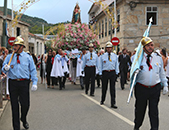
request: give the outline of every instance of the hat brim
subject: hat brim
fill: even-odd
[[[16,45],[20,45],[24,46],[25,49],[26,47],[24,44],[20,43],[14,43],[13,46]]]
[[[106,46],[106,48],[112,48],[114,46]]]

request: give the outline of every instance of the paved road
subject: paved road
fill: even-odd
[[[126,86],[126,89],[122,91],[118,82],[116,86],[116,90],[117,100],[116,98],[118,108],[117,110],[110,108],[110,96],[108,91],[107,98],[104,106],[99,106],[101,89],[96,87],[95,97],[91,97],[84,94],[84,91],[80,89],[80,84],[75,85],[71,85],[70,82],[66,82],[66,90],[59,90],[58,86],[55,86],[55,89],[46,89],[44,84],[38,84],[39,88],[36,92],[31,92],[31,105],[30,110],[28,116],[28,121],[30,125],[30,130],[133,130],[134,110],[134,98],[132,98],[130,104],[126,103],[129,91],[129,86]],[[160,111],[160,130],[168,130],[169,126],[168,120],[169,114],[169,99],[167,95],[161,95],[161,100],[159,105]],[[12,130],[11,114],[10,103],[8,105],[0,120],[0,130]],[[150,130],[149,120],[147,114],[146,114],[144,122],[140,130]]]

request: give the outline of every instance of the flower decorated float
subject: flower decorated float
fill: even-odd
[[[72,23],[71,23],[64,25],[59,25],[62,26],[60,30],[59,29],[55,40],[52,46],[54,48],[62,48],[64,50],[71,50],[76,48],[77,49],[81,49],[83,47],[89,47],[87,46],[91,43],[93,44],[95,49],[99,48],[100,47],[100,43],[98,41],[98,37],[90,28],[89,30],[89,26],[86,24],[85,23],[81,24],[80,13],[80,8],[78,4],[77,3],[73,12],[73,14]]]

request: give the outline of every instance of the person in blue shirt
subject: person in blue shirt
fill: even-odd
[[[102,55],[100,59],[99,69],[99,71],[100,69],[99,74],[102,75],[102,93],[101,100],[100,104],[103,105],[106,97],[106,94],[108,86],[108,81],[110,81],[110,89],[111,103],[111,107],[115,109],[117,109],[115,98],[115,86],[116,76],[119,72],[119,68],[117,55],[113,53],[112,52],[112,47],[113,47],[111,42],[107,42],[106,44],[106,48],[107,52]]]
[[[9,89],[10,97],[11,101],[12,113],[13,126],[14,130],[20,130],[20,120],[22,121],[23,125],[24,128],[27,129],[29,128],[29,125],[26,118],[27,116],[30,104],[30,96],[29,91],[30,77],[32,81],[32,88],[30,88],[34,91],[37,90],[37,81],[38,81],[36,68],[32,57],[30,55],[23,51],[24,46],[25,48],[24,41],[20,36],[18,37],[17,37],[14,43],[14,50],[13,54],[8,54],[3,64],[2,70],[5,74],[8,70],[9,84]],[[19,104],[20,102],[21,108],[21,116],[20,118]],[[8,64],[12,55],[14,55],[9,66]]]
[[[82,75],[84,71],[85,73],[85,93],[88,94],[89,86],[90,79],[91,79],[91,83],[90,96],[94,96],[95,86],[95,81],[96,67],[98,68],[98,58],[97,53],[96,55],[93,51],[94,47],[92,43],[90,44],[89,45],[89,51],[88,53],[84,55],[83,60],[82,71]]]
[[[156,53],[152,52],[154,51],[154,44],[151,38],[147,37],[143,37],[141,41],[143,48],[144,53],[143,54],[143,58],[140,66],[140,70],[137,76],[136,81],[135,90],[134,92],[136,101],[135,102],[135,117],[134,124],[135,122],[134,130],[139,130],[143,122],[146,111],[147,106],[148,104],[149,112],[149,116],[150,120],[151,130],[158,130],[159,128],[158,106],[161,90],[161,83],[164,87],[163,90],[163,94],[166,94],[168,91],[168,87],[167,80],[165,74],[165,72],[163,66],[163,61],[160,55]]]

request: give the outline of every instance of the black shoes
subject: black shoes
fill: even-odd
[[[100,104],[101,105],[103,105],[105,103],[101,101]]]
[[[118,107],[114,105],[111,105],[111,108],[117,109]]]
[[[23,123],[23,126],[25,129],[29,129],[29,125],[28,122],[24,122],[26,123]]]
[[[88,95],[88,92],[86,90],[85,94]]]
[[[122,86],[121,89],[124,90],[124,86]]]
[[[81,89],[84,90],[84,86],[81,85]]]
[[[90,96],[94,97],[94,94],[90,94]]]

